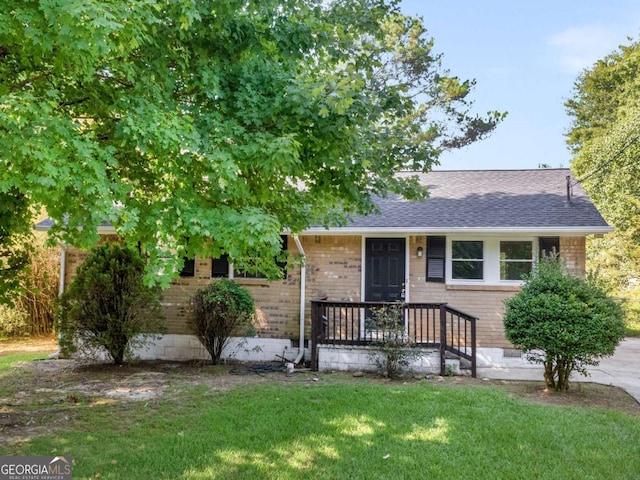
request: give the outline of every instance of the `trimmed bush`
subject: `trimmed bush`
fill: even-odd
[[[143,346],[163,330],[159,289],[147,287],[143,282],[145,271],[145,263],[136,250],[113,243],[108,243],[96,248],[78,269],[75,279],[60,299],[57,313],[56,326],[61,335],[61,348],[64,353],[71,354],[77,351],[87,354],[93,354],[100,349],[104,348],[115,364],[121,364],[132,355],[133,350]]]
[[[255,314],[255,305],[250,293],[244,288],[232,280],[221,279],[198,290],[191,300],[190,322],[194,332],[211,357],[213,364],[219,364],[223,350],[228,343],[231,334],[246,335],[253,333]]]
[[[529,276],[525,276],[525,284],[519,293],[506,301],[506,312],[504,318],[506,337],[517,347],[527,352],[527,358],[534,362],[543,364],[545,368],[544,379],[548,388],[564,391],[569,388],[569,377],[573,370],[587,376],[586,366],[598,365],[600,358],[612,355],[625,334],[624,316],[620,305],[605,294],[603,290],[568,273],[558,258],[542,259]]]

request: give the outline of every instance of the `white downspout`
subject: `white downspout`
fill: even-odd
[[[300,276],[301,274],[300,285],[300,314],[299,329],[300,327],[299,336],[299,352],[293,364],[298,364],[304,359],[304,343],[305,325],[306,281],[306,254],[297,235],[293,235],[293,239],[302,258],[301,269]]]
[[[59,292],[59,297],[64,293],[65,285],[66,263],[66,249],[64,245],[65,244],[61,244],[60,267]],[[56,352],[50,355],[50,356],[55,358],[59,358],[61,353],[60,345],[61,335],[59,331],[58,336],[58,347]]]

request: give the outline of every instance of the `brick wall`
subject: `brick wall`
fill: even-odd
[[[505,338],[503,322],[504,308],[504,300],[511,297],[521,289],[517,286],[451,285],[435,282],[426,282],[426,262],[425,257],[418,259],[416,255],[417,246],[421,246],[426,249],[425,236],[412,236],[409,243],[410,263],[409,283],[410,287],[410,301],[447,302],[453,307],[480,318],[477,328],[477,343],[479,347],[496,347],[509,348],[513,346]],[[569,270],[576,275],[584,277],[585,267],[585,237],[560,237],[560,254],[562,258],[566,259]]]
[[[425,281],[426,269],[426,257],[418,258],[416,252],[418,246],[426,247],[424,236],[411,236],[408,245],[410,259],[409,280],[410,301],[431,302],[447,302],[453,307],[480,318],[478,329],[478,346],[483,347],[512,347],[505,339],[502,318],[504,311],[504,301],[519,290],[518,286],[452,285]],[[362,237],[357,235],[302,235],[300,241],[306,254],[306,305],[305,321],[308,339],[310,327],[310,300],[326,297],[329,301],[361,301]],[[258,308],[259,322],[256,333],[262,338],[280,338],[297,340],[299,335],[300,267],[294,258],[299,254],[295,242],[290,239],[288,246],[292,268],[287,270],[287,278],[281,281],[269,282],[265,280],[239,278],[235,280],[250,291]],[[189,299],[197,289],[211,282],[211,260],[197,258],[195,277],[178,278],[162,293],[168,334],[191,334],[187,321],[187,309]],[[584,275],[585,242],[583,237],[561,237],[560,244],[561,255],[567,259],[569,266],[576,274]],[[65,285],[72,280],[78,267],[88,254],[69,247],[67,251]]]
[[[270,338],[297,338],[299,329],[299,311],[300,291],[299,287],[300,267],[296,264],[293,269],[287,270],[287,277],[283,280],[270,282],[263,279],[235,278],[236,282],[245,287],[251,294],[256,304],[258,320],[256,328],[256,334],[261,337]],[[167,329],[167,333],[176,334],[187,334],[191,333],[188,323],[188,310],[189,300],[198,289],[214,281],[211,277],[211,258],[197,258],[195,264],[195,275],[191,277],[181,277],[172,281],[170,287],[163,292],[162,301],[164,305]],[[289,246],[289,252],[294,256],[297,252],[294,244]]]
[[[411,236],[409,244],[410,259],[409,288],[410,300],[416,302],[447,302],[452,307],[480,318],[477,328],[477,346],[508,347],[512,346],[505,340],[502,318],[504,311],[504,301],[520,289],[516,286],[503,286],[499,287],[479,285],[445,285],[445,283],[426,281],[426,257],[418,258],[416,254],[417,247],[422,246],[426,251],[425,236]]]
[[[584,278],[586,269],[586,257],[586,237],[560,237],[560,256],[566,260],[569,271],[580,278]]]

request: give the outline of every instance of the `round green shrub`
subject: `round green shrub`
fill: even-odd
[[[553,258],[540,261],[531,274],[525,277],[525,284],[519,293],[505,302],[506,306],[504,321],[506,336],[516,347],[527,352],[527,357],[532,361],[543,364],[545,368],[544,376],[547,387],[557,390],[568,390],[570,374],[575,370],[587,376],[586,366],[598,364],[600,358],[612,355],[625,334],[624,316],[620,305],[601,289],[568,273],[558,258]]]
[[[244,335],[252,333],[255,316],[255,305],[250,293],[244,288],[232,280],[223,279],[214,282],[198,290],[191,300],[190,323],[195,334],[211,356],[213,364],[219,364],[223,350],[228,343],[231,334]]]

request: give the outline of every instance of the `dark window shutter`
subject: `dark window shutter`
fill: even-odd
[[[229,276],[229,258],[227,254],[223,254],[220,258],[212,259],[212,271],[211,276],[215,278],[225,278]]]
[[[427,236],[426,267],[426,281],[445,282],[445,269],[446,247],[446,236]]]
[[[282,269],[285,274],[285,278],[286,276],[286,268],[287,262],[286,258],[288,246],[288,236],[284,235],[281,235],[281,239],[282,245],[281,252],[282,250],[284,257],[285,255],[284,260],[277,260],[277,264],[280,269]]]
[[[182,277],[191,277],[195,276],[195,259],[190,259],[186,257],[183,258],[184,265],[180,273],[181,278]]]
[[[550,257],[553,253],[558,254],[560,253],[560,237],[539,237],[539,258],[546,258]]]

